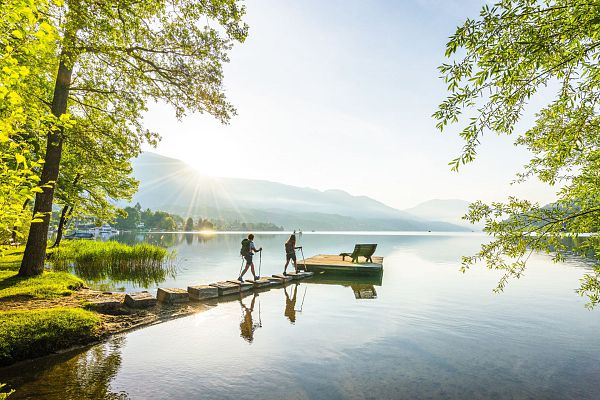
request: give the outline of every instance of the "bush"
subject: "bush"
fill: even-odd
[[[88,311],[76,308],[54,308],[48,309],[0,312],[0,365],[6,365],[22,359],[40,356],[81,343],[88,342],[95,337],[100,320],[96,314]]]

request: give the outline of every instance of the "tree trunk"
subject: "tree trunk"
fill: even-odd
[[[64,229],[69,218],[73,210],[73,206],[71,206],[65,205],[62,210],[60,219],[57,231],[57,235],[54,243],[51,248],[55,248],[59,246],[62,239]]]
[[[17,234],[18,230],[18,226],[14,225],[12,229],[11,239],[12,243],[16,243]],[[24,211],[28,205],[30,200],[28,199],[26,199],[23,204],[22,209]]]
[[[48,133],[47,140],[45,162],[43,166],[40,183],[48,186],[43,188],[42,192],[36,194],[33,216],[43,220],[31,224],[26,246],[19,272],[19,276],[33,276],[43,273],[48,235],[48,230],[51,214],[55,185],[57,181],[62,153],[63,135],[63,128]],[[66,112],[72,73],[72,67],[65,64],[66,55],[62,54],[55,85],[51,110],[53,115],[59,118]]]

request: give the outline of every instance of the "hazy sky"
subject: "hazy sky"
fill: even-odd
[[[462,143],[452,132],[438,133],[431,115],[445,95],[445,87],[436,68],[443,60],[444,47],[448,37],[466,17],[476,17],[484,0],[409,0],[387,1],[329,0],[325,1],[253,0],[246,2],[250,32],[246,42],[235,47],[225,71],[225,83],[228,97],[239,112],[229,125],[221,125],[209,115],[192,115],[178,123],[169,107],[158,105],[152,107],[146,119],[146,125],[162,134],[163,138],[155,152],[182,160],[208,175],[262,179],[321,189],[342,189],[356,195],[366,195],[398,208],[406,208],[432,198],[503,200],[510,193],[542,202],[552,201],[553,191],[539,184],[508,185],[528,158],[526,151],[513,147],[511,138],[488,135],[480,149],[478,160],[457,173],[451,172],[447,163],[459,154]]]

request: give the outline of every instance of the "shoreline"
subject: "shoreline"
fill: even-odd
[[[94,334],[70,346],[39,354],[35,356],[17,360],[7,365],[0,366],[0,372],[9,370],[17,366],[28,363],[41,358],[67,353],[78,350],[104,342],[112,337],[154,325],[206,311],[216,306],[218,302],[204,301],[190,301],[186,303],[172,305],[160,303],[147,308],[137,309],[127,307],[122,303],[126,293],[113,293],[97,291],[84,287],[67,296],[51,299],[13,299],[0,301],[0,311],[5,312],[27,310],[44,310],[58,308],[84,309],[92,312],[100,318],[100,322]],[[109,301],[113,300],[121,302],[121,306],[103,310],[87,307],[91,302],[100,300]]]

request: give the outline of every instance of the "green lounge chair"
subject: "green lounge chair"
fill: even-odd
[[[375,252],[377,244],[356,244],[353,253],[342,253],[338,254],[343,257],[342,258],[344,261],[346,256],[351,257],[353,263],[358,263],[358,257],[362,256],[366,258],[366,261],[372,263],[372,256]]]

